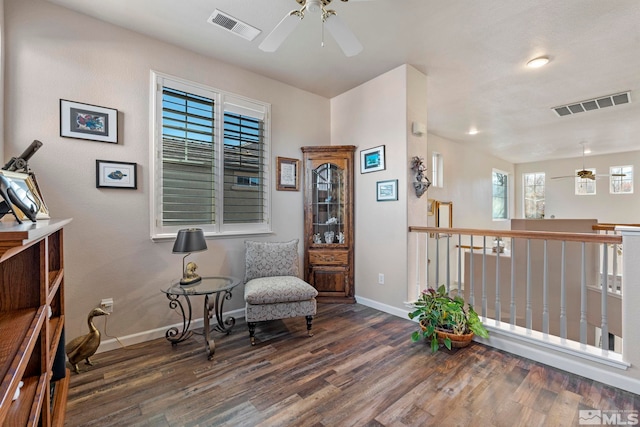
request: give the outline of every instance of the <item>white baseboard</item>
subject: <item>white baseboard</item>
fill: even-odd
[[[126,336],[102,340],[97,352],[100,353],[121,348],[140,343],[156,339],[165,337],[166,331],[171,328],[174,327],[181,331],[182,326],[182,322],[151,330],[144,331]],[[236,319],[245,317],[245,310],[243,308],[223,313],[223,318],[232,317],[236,318]],[[189,329],[191,330],[201,328],[203,327],[203,318],[193,319]]]
[[[490,339],[474,338],[474,340],[495,348],[559,369],[640,395],[640,381],[630,376],[628,372],[603,361],[596,361],[583,355],[575,354],[569,354],[565,351],[555,350],[546,345],[537,345],[532,341],[525,341],[505,335],[490,329]]]
[[[408,319],[409,310],[404,310],[396,307],[381,303],[380,302],[356,295],[356,301],[361,304],[378,310],[386,313],[394,315],[401,318]]]

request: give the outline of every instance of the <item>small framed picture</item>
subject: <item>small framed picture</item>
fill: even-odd
[[[376,186],[377,201],[398,201],[398,180],[387,180],[385,181],[377,181]]]
[[[118,111],[114,109],[60,99],[60,136],[65,137],[82,139],[112,143],[118,143]]]
[[[277,184],[276,189],[282,191],[299,191],[299,178],[300,160],[291,158],[277,157]]]
[[[96,188],[114,188],[137,189],[137,164],[135,163],[110,161],[104,160],[96,160]]]
[[[385,146],[384,145],[372,148],[365,150],[360,150],[360,159],[361,173],[365,173],[379,171],[385,169]]]

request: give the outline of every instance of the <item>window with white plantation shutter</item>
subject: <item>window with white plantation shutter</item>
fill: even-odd
[[[171,237],[181,228],[201,227],[207,235],[226,234],[250,234],[270,232],[269,209],[270,196],[268,179],[269,163],[269,105],[190,82],[152,72],[154,92],[152,112],[152,120],[154,125],[152,171],[152,238]]]
[[[187,226],[197,224],[215,224],[215,183],[214,166],[215,162],[214,139],[214,100],[167,87],[162,87],[162,226]]]
[[[264,157],[263,130],[263,121],[252,117],[225,111],[224,118],[224,180],[225,184],[224,207],[224,223],[250,223],[261,221],[264,216],[264,204],[262,196],[262,187],[264,179],[264,168],[263,161]],[[246,182],[245,187],[241,186]]]

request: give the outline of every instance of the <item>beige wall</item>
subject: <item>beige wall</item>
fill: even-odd
[[[160,71],[272,104],[272,160],[277,156],[301,158],[299,146],[329,144],[330,110],[329,100],[229,65],[96,20],[40,0],[6,0],[5,4],[6,46],[5,102],[6,108],[5,157],[20,154],[35,138],[45,143],[30,163],[37,176],[53,217],[73,217],[73,221],[65,231],[67,335],[69,339],[86,332],[86,314],[104,298],[113,297],[115,313],[110,317],[108,330],[111,335],[124,336],[177,323],[181,319],[168,309],[168,301],[160,291],[181,273],[181,256],[171,254],[172,242],[151,242],[149,235],[149,104],[150,70]],[[120,124],[119,144],[112,144],[59,137],[59,102],[60,98],[118,109]],[[191,255],[203,275],[229,274],[242,277],[244,273],[243,237],[208,240],[209,251]],[[302,237],[302,192],[272,192],[273,235],[261,239],[284,240]],[[95,188],[95,159],[136,162],[138,166],[138,190],[100,189]],[[242,289],[238,289],[225,309],[242,308]],[[202,300],[195,303],[199,318]]]
[[[409,156],[418,154],[426,155],[426,146],[422,148],[423,153],[409,153],[408,146],[414,151],[416,143],[409,135],[411,120],[426,122],[426,77],[410,66],[403,65],[382,75],[331,100],[331,141],[332,145],[353,144],[358,146],[355,176],[355,283],[356,296],[397,308],[403,307],[406,300],[407,268],[407,247],[408,205],[414,205],[415,194],[409,180]],[[381,145],[385,145],[386,170],[360,175],[359,151]],[[376,181],[398,179],[398,201],[376,202]],[[380,273],[385,275],[385,284],[379,284],[377,278]]]
[[[509,229],[509,221],[492,221],[492,172],[494,168],[508,173],[512,184],[514,175],[514,166],[510,163],[471,148],[465,145],[448,140],[430,133],[428,137],[429,156],[427,162],[428,167],[431,172],[431,156],[434,151],[442,153],[444,164],[444,186],[440,188],[431,188],[428,192],[428,197],[436,200],[453,202],[453,227],[492,229]],[[514,213],[514,185],[510,185],[510,192],[511,203],[510,210],[512,217]],[[433,217],[429,217],[429,226],[434,226]]]
[[[596,218],[599,222],[610,223],[632,223],[636,224],[640,221],[638,217],[640,210],[640,190],[637,176],[640,165],[640,151],[604,155],[587,155],[584,160],[585,168],[596,168],[596,175],[609,173],[609,167],[614,166],[634,165],[635,170],[634,185],[634,194],[613,195],[609,193],[609,179],[604,177],[596,181],[596,195],[580,196],[575,195],[575,179],[550,180],[551,177],[573,175],[576,169],[582,169],[583,162],[582,157],[521,164],[516,165],[516,174],[517,178],[516,195],[518,202],[516,206],[518,218],[523,218],[522,193],[522,173],[544,172],[546,180],[545,187],[545,217],[550,218],[552,214],[557,218]]]

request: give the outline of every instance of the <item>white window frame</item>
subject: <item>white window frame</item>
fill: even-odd
[[[610,184],[609,183],[610,194],[621,195],[634,193],[633,183],[634,179],[633,176],[633,165],[623,165],[621,166],[611,166],[609,170],[609,174]],[[629,181],[631,185],[631,190],[626,192],[622,191],[614,191],[613,184],[617,181],[621,182],[624,181]],[[625,168],[631,169],[630,176],[621,177],[615,176],[613,175],[623,173]]]
[[[157,240],[175,238],[178,229],[189,228],[185,225],[175,226],[162,225],[162,99],[161,92],[164,85],[191,93],[207,97],[214,100],[214,148],[217,152],[215,159],[214,174],[216,183],[224,183],[224,144],[219,136],[224,134],[224,112],[231,112],[260,118],[264,121],[263,138],[264,149],[263,158],[264,173],[263,178],[264,210],[262,222],[237,224],[225,224],[223,216],[224,212],[224,191],[216,190],[216,211],[214,224],[193,224],[194,227],[202,228],[206,236],[250,235],[271,233],[271,161],[270,148],[271,142],[270,127],[270,104],[237,95],[204,85],[152,70],[151,75],[150,100],[150,214],[151,239]]]
[[[581,178],[577,176],[575,177],[575,195],[582,196],[591,196],[596,195],[597,189],[596,180],[592,180],[587,178]],[[587,168],[584,170],[589,170],[596,176],[596,168]],[[593,191],[591,192],[586,190],[592,185]],[[576,176],[580,172],[580,169],[576,169]]]
[[[492,169],[491,182],[492,195],[491,202],[492,200],[491,211],[492,221],[505,221],[510,219],[510,188],[511,184],[510,173],[494,168]],[[495,196],[493,185],[493,176],[497,173],[507,176],[507,184],[505,192],[505,218],[498,218],[494,217],[493,204]]]
[[[546,174],[543,172],[531,172],[529,173],[522,173],[522,212],[525,219],[529,218],[534,219],[539,219],[544,218],[544,211],[541,217],[533,216],[535,217],[527,217],[526,204],[526,187],[527,189],[526,181],[526,177],[533,175],[534,183],[538,176],[542,175],[544,182],[542,186],[543,190],[543,199],[535,201],[536,203],[540,201],[544,202],[546,195]],[[535,183],[534,187],[536,187]]]

